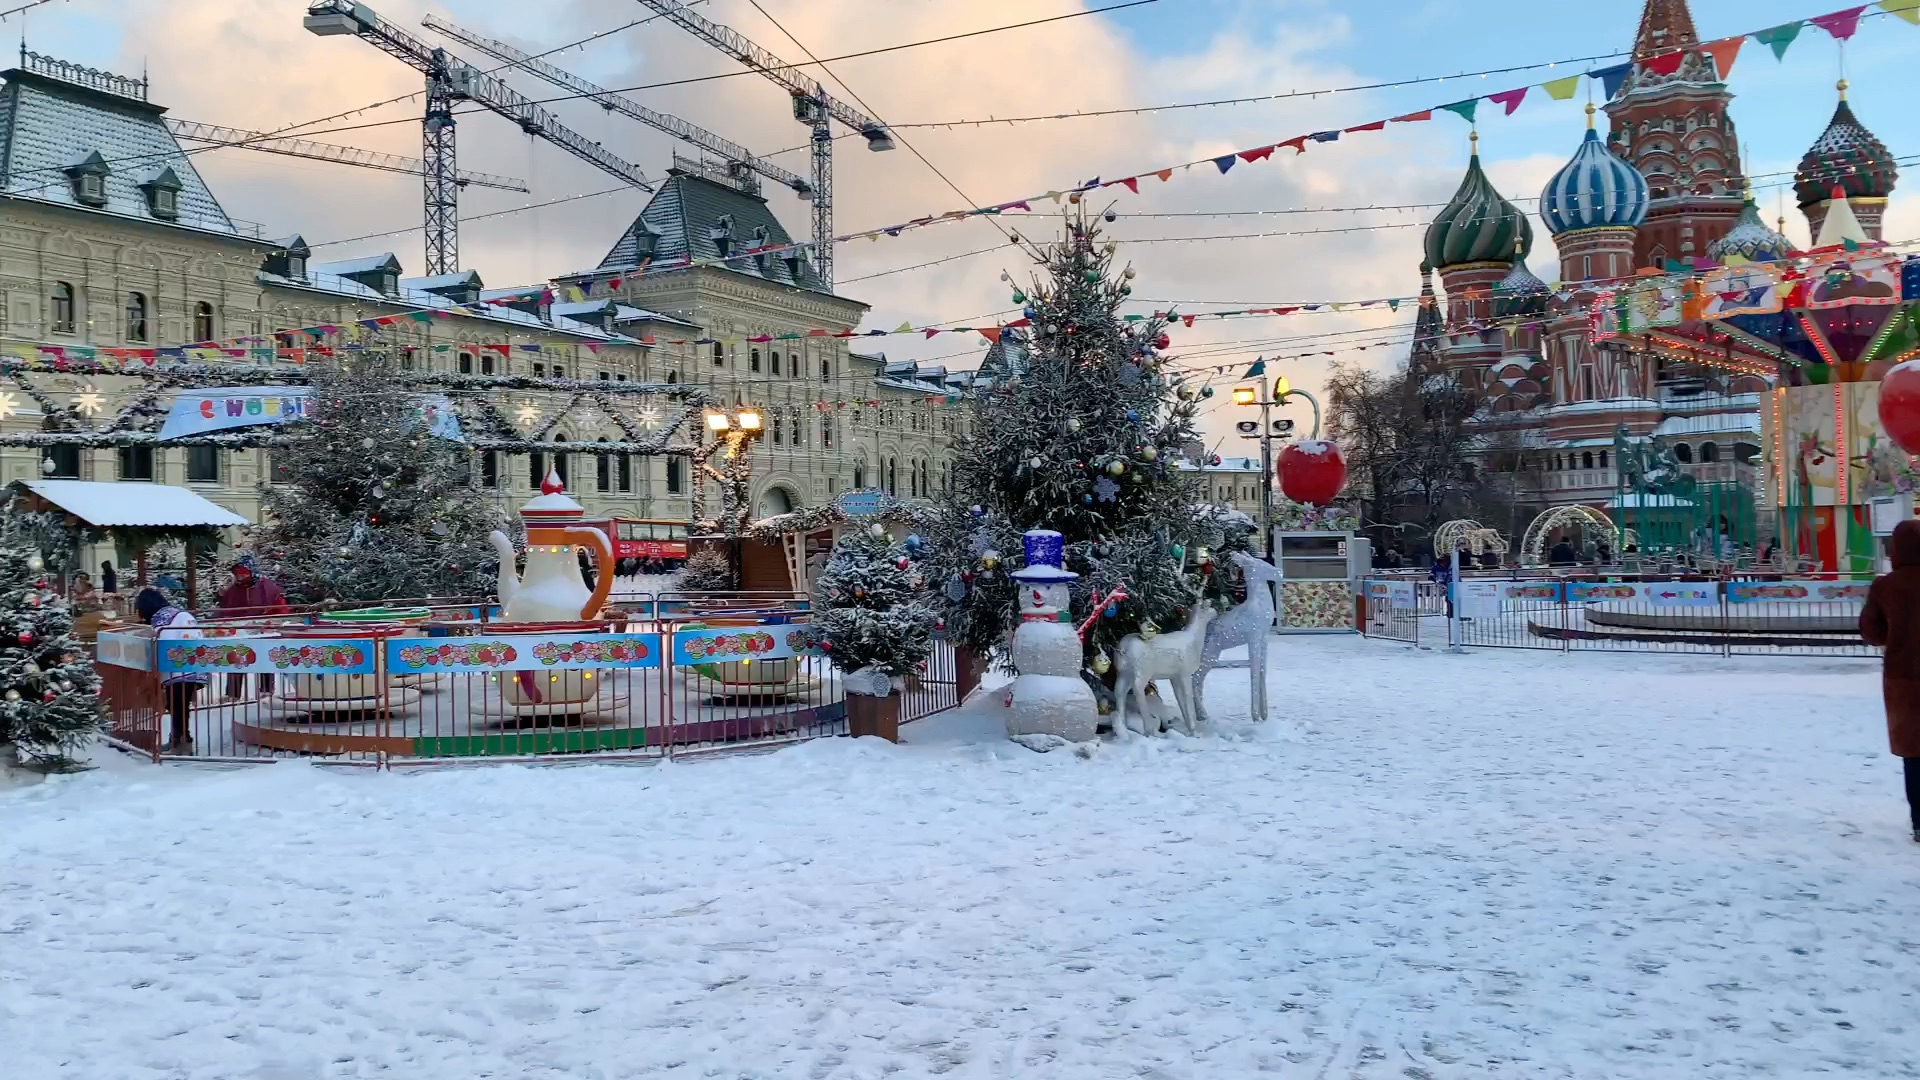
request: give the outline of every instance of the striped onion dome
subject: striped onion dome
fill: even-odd
[[[1438,214],[1426,232],[1424,245],[1427,262],[1440,269],[1471,263],[1509,261],[1517,248],[1523,256],[1531,250],[1532,228],[1527,216],[1497,192],[1482,170],[1476,149],[1460,186],[1447,206]]]
[[[1845,97],[1846,82],[1839,82],[1840,99],[1829,125],[1803,157],[1796,173],[1794,189],[1800,206],[1805,208],[1830,201],[1834,187],[1839,186],[1848,198],[1884,198],[1890,195],[1898,179],[1898,170],[1893,156],[1881,141],[1857,119]]]
[[[1749,189],[1739,219],[1729,232],[1709,245],[1707,252],[1708,258],[1715,262],[1724,262],[1729,255],[1740,255],[1752,261],[1771,261],[1783,258],[1792,248],[1791,242],[1782,234],[1764,223]]]
[[[1639,171],[1613,153],[1593,128],[1593,106],[1588,106],[1588,130],[1573,158],[1554,175],[1542,192],[1541,215],[1549,231],[1556,236],[1578,230],[1607,227],[1635,227],[1643,222],[1649,202],[1648,184]]]

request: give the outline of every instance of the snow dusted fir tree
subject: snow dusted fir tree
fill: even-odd
[[[11,529],[0,537],[0,742],[8,742],[26,756],[60,759],[68,756],[102,727],[103,717],[97,675],[87,651],[72,637],[72,614],[63,597],[50,589],[43,560]]]
[[[905,551],[888,536],[881,525],[846,530],[840,537],[812,592],[813,634],[834,666],[847,674],[871,669],[896,680],[916,673],[930,654],[941,617],[926,591],[925,581]]]
[[[1130,320],[1121,313],[1134,271],[1114,268],[1115,244],[1101,241],[1098,227],[1082,208],[1066,218],[1064,239],[1044,250],[1043,277],[1012,296],[1031,321],[1030,351],[1022,369],[1002,371],[996,384],[975,398],[967,430],[956,442],[953,480],[934,538],[935,584],[945,591],[949,637],[984,657],[1007,660],[1007,644],[1019,622],[1014,583],[1003,553],[1020,552],[1023,532],[1041,527],[1063,534],[1065,568],[1080,575],[1070,590],[1075,623],[1097,613],[1083,640],[1084,667],[1095,677],[1107,677],[1114,647],[1126,634],[1181,628],[1200,593],[1200,574],[1189,552],[1201,527],[1193,512],[1199,486],[1175,464],[1191,437],[1198,397],[1167,364],[1166,319],[1158,315]],[[1118,588],[1127,596],[1115,604],[1104,599]]]
[[[685,592],[725,592],[735,590],[735,578],[733,566],[726,550],[717,546],[706,546],[693,552],[674,579],[674,589]]]
[[[307,421],[289,428],[291,442],[280,453],[287,470],[282,483],[263,487],[264,515],[269,524],[254,534],[255,552],[294,603],[322,601],[375,602],[385,599],[483,595],[493,590],[495,561],[487,537],[503,521],[490,499],[473,484],[469,449],[436,433],[431,407],[399,382],[386,350],[369,350],[342,356],[335,365],[315,373]]]

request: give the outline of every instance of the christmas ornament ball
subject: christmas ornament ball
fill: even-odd
[[[990,549],[981,556],[981,565],[986,569],[991,570],[997,567],[1000,561],[1000,554],[995,550]]]
[[[1920,454],[1920,362],[1906,361],[1891,368],[1882,379],[1877,408],[1881,424],[1891,440],[1902,450],[1909,454]]]
[[[19,701],[21,697],[20,693],[15,689],[10,688],[4,692],[4,700],[11,702]]]
[[[897,570],[907,570],[910,564],[909,560],[903,556],[895,560],[894,565]]]
[[[1117,220],[1117,215],[1113,210],[1109,209],[1103,215],[1103,220],[1111,224]]]
[[[883,538],[885,534],[884,526],[875,524],[869,527],[869,534],[875,538]]]
[[[36,553],[28,556],[26,563],[27,569],[31,572],[39,572],[44,566],[44,561],[40,555]]]
[[[1170,345],[1170,337],[1165,333],[1161,333],[1154,340],[1154,347],[1162,350],[1167,349]]]
[[[17,636],[18,642],[22,644],[29,644],[33,642],[34,638],[34,634],[30,631],[21,631]]]
[[[1171,546],[1170,552],[1174,559],[1183,559],[1185,554],[1185,546],[1177,543]]]
[[[1140,457],[1147,462],[1153,462],[1158,459],[1159,453],[1157,447],[1149,445],[1142,448],[1140,452]]]
[[[1109,463],[1107,467],[1107,472],[1112,476],[1117,477],[1123,475],[1126,471],[1126,466],[1124,461],[1116,460]]]
[[[1065,425],[1068,432],[1078,432],[1081,428],[1081,421],[1077,418],[1069,418]]]
[[[1037,470],[1043,467],[1044,461],[1041,456],[1035,455],[1029,459],[1028,463],[1030,467]]]
[[[1211,398],[1214,394],[1214,388],[1210,386],[1201,388],[1200,395],[1203,398]]]
[[[1112,665],[1111,660],[1104,650],[1097,652],[1092,662],[1092,668],[1096,674],[1103,675],[1110,670]]]
[[[1083,505],[1091,505],[1093,501],[1093,496],[1089,494],[1083,494],[1081,502],[1082,501]]]

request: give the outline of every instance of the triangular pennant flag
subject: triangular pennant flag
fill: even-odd
[[[1303,154],[1305,150],[1304,143],[1308,137],[1303,135],[1276,145],[1282,147],[1290,147],[1296,150],[1296,153]]]
[[[1264,358],[1258,358],[1248,369],[1243,378],[1250,378],[1265,375],[1265,367]]]
[[[930,339],[935,336],[941,331],[939,329],[930,327],[923,331],[924,337]]]
[[[1272,144],[1264,147],[1243,151],[1238,154],[1239,159],[1250,163],[1263,160],[1271,156],[1275,148]]]
[[[980,328],[976,331],[981,334],[985,339],[992,343],[998,343],[1003,329],[997,328]]]
[[[1390,118],[1393,123],[1422,122],[1430,120],[1432,116],[1432,109],[1427,109]]]
[[[1358,132],[1379,131],[1384,129],[1386,121],[1382,120],[1366,124],[1352,126],[1344,130],[1347,132]]]
[[[1170,168],[1166,168],[1158,171],[1155,175],[1164,182],[1169,181],[1173,170]]]
[[[1552,100],[1568,100],[1573,96],[1577,89],[1581,76],[1575,75],[1539,84],[1546,91]]]
[[[1799,34],[1804,23],[1795,21],[1757,32],[1749,35],[1755,40],[1771,47],[1777,59],[1783,59],[1788,48]]]
[[[1879,5],[1888,13],[1916,25],[1920,25],[1920,0],[1878,0]]]
[[[1486,99],[1504,107],[1505,115],[1512,115],[1524,99],[1530,87],[1521,87],[1489,95]]]
[[[1707,43],[1701,49],[1713,58],[1719,79],[1724,81],[1728,78],[1745,37],[1735,36]]]
[[[1028,201],[1021,200],[1005,204],[1005,209],[1017,209],[1030,212],[1031,207]]]
[[[1179,316],[1185,326],[1189,328],[1193,325],[1194,320],[1196,316],[1192,315]]]
[[[1401,302],[1398,298],[1388,299],[1387,303],[1390,309],[1397,312],[1399,306]]]
[[[1600,80],[1602,84],[1603,96],[1608,99],[1615,97],[1631,68],[1631,63],[1622,63],[1604,68],[1594,69],[1588,72],[1589,77]]]
[[[894,333],[909,333],[914,332],[915,328],[910,321],[904,321],[895,329]]]
[[[1477,109],[1478,99],[1470,99],[1465,101],[1457,102],[1441,106],[1443,110],[1455,113],[1470,123],[1474,121]]]
[[[1842,10],[1811,18],[1807,21],[1825,30],[1838,41],[1846,41],[1856,33],[1860,17],[1866,6],[1861,6]]]
[[[1336,130],[1334,131],[1325,131],[1314,133],[1309,137],[1314,141],[1324,143],[1336,141],[1339,139],[1341,132]]]
[[[1127,187],[1131,193],[1138,194],[1138,177],[1127,177],[1116,182]],[[1920,0],[1915,1],[1920,3]]]
[[[1231,169],[1237,159],[1234,154],[1230,154],[1212,159],[1220,173],[1224,174]]]
[[[1676,73],[1686,57],[1686,51],[1674,50],[1646,58],[1641,61],[1641,66],[1651,73],[1662,76],[1669,76]]]

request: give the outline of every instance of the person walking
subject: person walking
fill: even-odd
[[[111,561],[103,561],[101,567],[100,592],[108,594],[117,594],[118,576]]]
[[[163,694],[171,724],[171,732],[161,748],[168,752],[191,752],[193,741],[190,723],[194,699],[210,679],[206,673],[170,672],[162,676]],[[174,605],[160,588],[146,587],[135,598],[135,609],[141,618],[155,629],[155,655],[160,656],[167,642],[201,637],[191,614]]]
[[[1920,844],[1920,520],[1908,519],[1897,524],[1888,542],[1892,572],[1874,579],[1859,619],[1859,634],[1869,643],[1883,648],[1883,692],[1891,753],[1902,759],[1913,841]]]
[[[253,556],[242,555],[231,567],[232,582],[218,594],[214,615],[221,619],[252,618],[285,614],[289,609],[282,590],[274,581],[257,573]],[[228,674],[225,679],[225,696],[230,699],[240,698],[245,693],[245,674]],[[275,687],[275,678],[271,673],[258,675],[256,684],[259,695],[263,697],[271,695]]]

